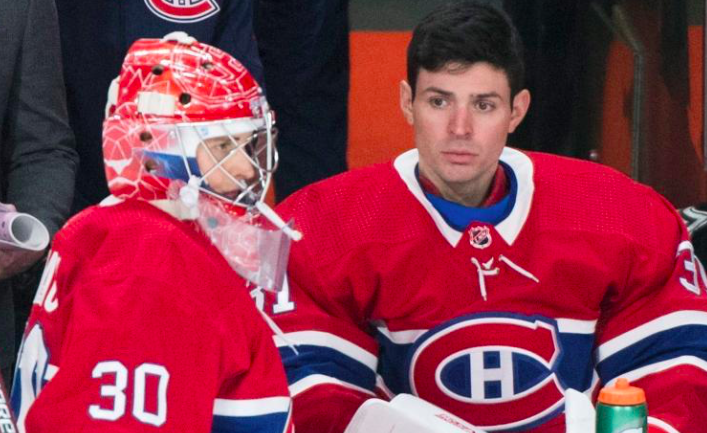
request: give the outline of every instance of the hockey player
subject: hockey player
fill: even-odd
[[[290,402],[285,375],[269,329],[246,290],[247,283],[235,270],[259,284],[273,279],[272,261],[262,249],[279,232],[248,224],[255,217],[235,210],[265,207],[260,203],[275,164],[273,118],[262,92],[248,71],[229,54],[178,33],[165,38],[138,40],[129,51],[109,96],[108,116],[104,124],[104,158],[112,199],[79,213],[57,234],[33,307],[20,352],[11,399],[20,432],[291,432]]]
[[[413,393],[487,431],[565,432],[564,393],[571,388],[590,394],[622,375],[647,393],[651,432],[698,432],[707,426],[707,296],[703,274],[680,218],[665,198],[612,169],[589,162],[504,147],[508,136],[520,123],[529,107],[530,95],[524,88],[520,38],[505,14],[489,6],[461,0],[435,10],[415,28],[408,50],[408,80],[400,85],[400,108],[414,130],[415,147],[390,163],[350,172],[313,185],[285,200],[277,210],[285,219],[292,218],[305,237],[291,248],[287,288],[277,296],[266,296],[265,310],[285,332],[278,340],[294,401],[293,414],[298,433],[342,432],[361,403],[377,394]]]

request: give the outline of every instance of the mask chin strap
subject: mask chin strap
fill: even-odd
[[[302,233],[292,228],[280,218],[278,214],[262,201],[257,201],[255,204],[256,209],[264,216],[273,224],[279,229],[283,231],[290,238],[295,241],[301,240],[303,236]]]
[[[199,206],[198,208],[200,190],[200,186],[202,182],[202,178],[192,175],[189,180],[189,182],[180,189],[179,194],[180,202],[186,210],[188,219],[197,219],[199,216]],[[262,201],[256,201],[254,206],[260,213],[292,240],[297,241],[301,240],[303,236],[302,233],[292,228],[280,218],[278,214]]]

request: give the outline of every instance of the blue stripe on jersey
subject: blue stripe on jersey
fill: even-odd
[[[509,193],[501,200],[496,204],[486,207],[468,207],[445,199],[439,196],[429,193],[424,193],[429,201],[442,216],[448,224],[458,231],[463,231],[473,221],[477,221],[495,225],[504,220],[511,212],[515,203],[517,192],[517,179],[512,169],[505,163],[499,162],[504,170],[509,181]]]
[[[10,405],[16,417],[20,413],[21,407],[21,400],[23,392],[22,382],[19,378],[19,367],[16,367],[13,380],[12,389],[10,393]]]
[[[216,415],[213,418],[212,433],[244,433],[248,432],[271,433],[280,433],[284,432],[289,415],[287,412],[277,413],[259,416],[237,417],[222,416]]]
[[[298,355],[290,347],[284,346],[279,348],[281,357],[285,368],[289,384],[291,385],[308,376],[318,374],[326,375],[368,390],[373,390],[375,385],[375,372],[364,364],[331,348],[311,345],[297,345]]]
[[[395,394],[404,393],[411,393],[411,390],[408,378],[410,349],[414,344],[396,344],[389,339],[382,333],[378,331],[376,338],[379,344],[379,356],[378,373],[382,378],[387,388]]]
[[[592,354],[595,334],[584,334],[562,333],[557,332],[558,338],[562,349],[562,353],[557,370],[557,374],[560,380],[562,385],[565,389],[570,388],[581,391],[589,389],[592,383],[594,368],[593,370]]]
[[[656,333],[633,344],[617,352],[599,363],[597,368],[600,377],[604,383],[624,373],[632,371],[644,366],[686,355],[694,356],[707,361],[707,351],[703,348],[707,347],[707,326],[701,325],[686,325]]]

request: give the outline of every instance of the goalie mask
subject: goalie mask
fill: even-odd
[[[171,181],[180,180],[187,183],[196,177],[200,191],[234,205],[247,208],[262,200],[276,165],[275,136],[273,116],[260,88],[246,68],[230,55],[216,48],[198,42],[182,33],[174,33],[162,39],[141,39],[134,43],[126,55],[119,77],[111,84],[103,135],[103,153],[109,189],[114,196],[121,198],[164,199]]]
[[[146,200],[180,218],[194,220],[237,272],[250,281],[264,288],[278,288],[282,283],[290,238],[298,239],[301,235],[289,227],[263,202],[276,162],[274,119],[260,88],[251,75],[236,59],[219,49],[200,43],[183,33],[175,32],[162,39],[142,39],[135,42],[128,51],[119,76],[110,86],[103,132],[103,151],[106,174],[110,191],[116,198]],[[262,214],[277,227],[273,231],[263,227],[257,214]]]

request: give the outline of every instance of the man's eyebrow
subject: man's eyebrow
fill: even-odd
[[[431,86],[425,89],[424,89],[422,93],[435,93],[440,94],[444,96],[454,96],[453,92],[448,91],[434,86]],[[475,94],[471,95],[475,99],[503,99],[497,92],[493,91],[492,92]]]
[[[486,93],[475,94],[472,96],[476,99],[502,99],[502,97],[496,92],[490,92]]]
[[[431,86],[424,89],[422,93],[436,93],[440,94],[444,96],[453,96],[453,92],[447,91],[437,87]]]

